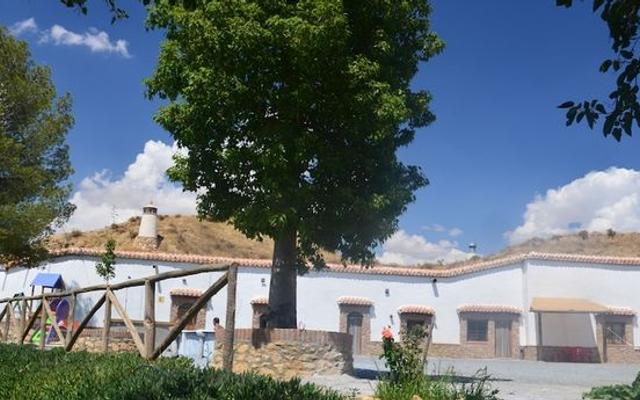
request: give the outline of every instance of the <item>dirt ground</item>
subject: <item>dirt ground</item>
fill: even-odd
[[[640,365],[555,363],[511,360],[431,359],[426,367],[427,374],[442,374],[453,370],[453,375],[463,380],[473,377],[477,370],[485,367],[491,378],[491,385],[500,391],[499,397],[505,400],[580,400],[583,393],[594,386],[616,384],[630,384],[640,370]],[[373,357],[358,357],[353,364],[356,369],[355,376],[344,375],[336,376],[317,376],[306,379],[306,381],[323,385],[345,393],[357,393],[363,395],[373,394],[376,385],[378,372],[385,370],[383,362]]]

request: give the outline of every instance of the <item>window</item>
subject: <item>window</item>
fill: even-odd
[[[625,344],[625,333],[626,327],[625,323],[621,322],[617,322],[613,323],[606,323],[606,344]]]
[[[467,320],[467,341],[480,341],[484,342],[488,340],[488,320]]]
[[[406,322],[406,332],[410,335],[423,336],[426,332],[426,321],[423,319],[408,319]]]

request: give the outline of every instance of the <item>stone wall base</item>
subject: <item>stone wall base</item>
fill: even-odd
[[[353,372],[353,361],[351,351],[351,336],[344,333],[287,329],[238,329],[235,333],[233,372],[253,372],[283,379],[316,375],[333,375]],[[218,368],[222,367],[222,356],[223,350],[221,344],[217,343],[212,366]]]
[[[79,337],[74,346],[72,351],[103,352],[102,338],[96,337]],[[133,352],[138,353],[137,347],[132,339],[120,338],[110,338],[109,343],[109,352]]]

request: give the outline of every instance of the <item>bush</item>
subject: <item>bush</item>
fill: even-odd
[[[631,385],[616,385],[597,387],[594,388],[582,397],[586,400],[636,400],[640,399],[640,372]]]
[[[381,357],[389,368],[389,374],[380,381],[376,389],[376,397],[382,400],[414,400],[416,395],[422,400],[498,400],[498,391],[491,389],[488,381],[490,377],[485,370],[479,370],[469,383],[456,384],[452,378],[453,372],[441,377],[432,378],[425,375],[422,344],[426,336],[424,329],[418,328],[403,334],[403,342],[399,343],[395,341],[390,330],[386,327],[382,334],[383,344],[383,353]]]
[[[242,400],[246,399],[279,400],[283,399],[300,400],[346,400],[339,394],[307,384],[301,384],[299,380],[278,381],[268,377],[251,374],[235,374],[213,369],[199,369],[193,366],[191,361],[183,358],[163,359],[153,362],[146,361],[135,354],[122,353],[116,354],[98,354],[82,352],[65,353],[61,348],[43,352],[30,346],[0,345],[0,400],[40,400],[63,399],[68,400],[101,399],[143,400],[178,399],[199,399]]]

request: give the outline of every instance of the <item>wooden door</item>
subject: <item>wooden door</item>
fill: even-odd
[[[511,320],[495,320],[495,356],[501,358],[507,358],[511,357]]]
[[[184,303],[179,305],[177,310],[176,321],[179,321],[186,313],[189,310],[192,305],[192,303]],[[196,328],[196,323],[197,313],[195,316],[191,318],[187,324],[184,329],[187,330],[195,330]]]
[[[361,354],[362,348],[362,325],[363,317],[361,313],[353,312],[347,315],[347,333],[352,334],[352,350],[353,354]]]

